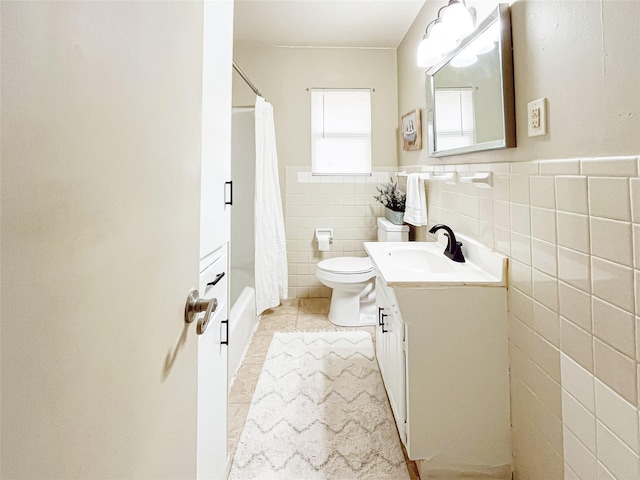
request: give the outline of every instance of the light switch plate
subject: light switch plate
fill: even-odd
[[[528,103],[527,115],[528,133],[529,137],[547,135],[546,116],[546,98],[542,98]]]

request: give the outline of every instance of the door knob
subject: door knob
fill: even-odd
[[[205,316],[198,321],[197,330],[197,334],[200,335],[204,333],[208,325],[210,320],[218,305],[218,302],[216,298],[206,299],[199,298],[199,294],[197,290],[193,289],[189,294],[185,305],[184,316],[185,321],[188,325],[193,322],[198,313],[205,312]]]

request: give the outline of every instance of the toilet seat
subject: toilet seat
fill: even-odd
[[[371,259],[368,257],[336,257],[334,258],[326,259],[321,261],[317,264],[317,268],[328,273],[348,275],[353,274],[359,274],[373,272],[373,265]]]
[[[342,284],[354,284],[367,281],[375,276],[374,266],[369,257],[338,257],[324,260],[317,264],[317,268],[316,275],[322,280],[334,282]]]

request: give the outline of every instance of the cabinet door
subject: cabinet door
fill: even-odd
[[[228,322],[228,259],[226,247],[216,252],[218,258],[200,274],[199,290],[201,298],[217,300],[217,307],[204,333],[198,336],[198,396],[197,413],[198,417],[197,440],[197,479],[220,479],[225,478],[228,460],[226,439],[227,423],[227,366]]]
[[[386,379],[385,383],[393,412],[403,443],[406,443],[406,405],[405,384],[406,374],[405,367],[406,363],[405,358],[404,344],[405,332],[404,326],[398,314],[394,312],[390,309],[392,313],[386,319],[385,325],[386,357]]]
[[[387,350],[386,343],[387,337],[383,332],[382,324],[386,319],[389,310],[385,291],[380,282],[379,278],[376,283],[376,304],[378,312],[378,323],[376,329],[376,354],[383,381],[387,375],[386,371],[387,359]]]
[[[233,26],[233,2],[221,1],[219,2],[204,2],[204,10],[205,16],[203,54],[201,170],[201,210],[200,257],[202,260],[230,240],[230,205],[232,198],[230,179],[231,173],[231,113]],[[200,266],[209,266],[209,261]]]

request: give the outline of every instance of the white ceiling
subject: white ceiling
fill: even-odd
[[[239,41],[255,41],[278,46],[368,47],[373,48],[397,48],[426,0],[235,0],[234,40]]]

